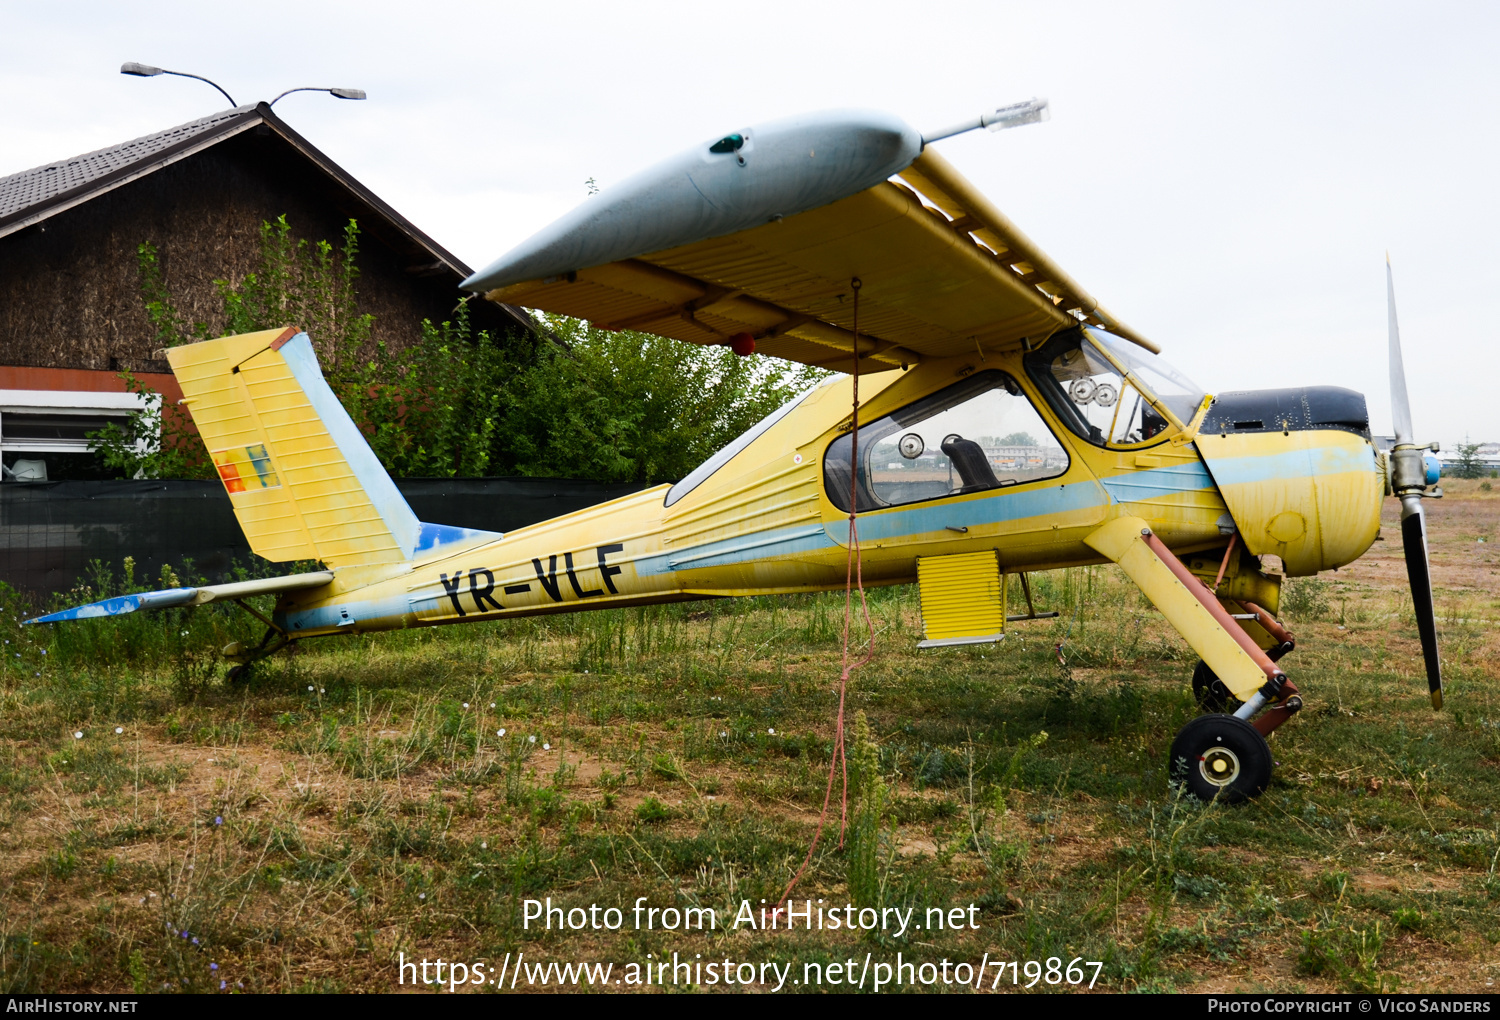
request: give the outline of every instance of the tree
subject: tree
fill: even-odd
[[[1456,478],[1470,479],[1482,477],[1486,470],[1480,459],[1478,452],[1483,444],[1469,442],[1466,434],[1466,440],[1456,445],[1457,458],[1454,463],[1452,473]]]
[[[285,216],[261,227],[261,249],[256,269],[239,282],[216,280],[228,335],[295,324],[313,339],[325,377],[386,468],[396,477],[442,477],[508,474],[654,483],[680,478],[771,411],[828,373],[772,359],[739,358],[726,348],[705,348],[631,331],[610,332],[564,317],[541,318],[558,344],[538,333],[497,338],[471,328],[466,297],[457,303],[451,321],[422,321],[420,342],[398,353],[371,339],[373,316],[357,313],[354,287],[359,231],[355,220],[347,224],[342,245],[293,239]],[[131,378],[131,388],[148,396],[148,406],[124,429],[112,425],[93,435],[102,457],[127,477],[213,477],[205,449],[175,407],[163,415],[159,399]],[[143,301],[161,342],[168,346],[209,338],[210,326],[185,323],[163,281],[155,248],[146,242],[138,249]]]
[[[828,373],[775,359],[739,357],[727,348],[695,346],[645,333],[603,330],[577,320],[549,316],[544,322],[568,347],[540,347],[531,363],[509,378],[504,406],[495,435],[493,462],[507,473],[653,483],[681,478],[727,443]]]

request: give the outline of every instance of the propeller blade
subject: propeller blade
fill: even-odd
[[[1413,443],[1413,431],[1400,342],[1391,265],[1387,254],[1389,363],[1392,419],[1396,445]]]
[[[1405,558],[1411,593],[1426,669],[1433,709],[1441,709],[1443,702],[1443,687],[1437,640],[1435,613],[1431,584],[1425,518],[1419,499],[1411,499],[1416,505],[1415,512],[1407,514],[1403,503],[1402,533]]]
[[[1422,498],[1426,476],[1421,452],[1413,447],[1413,431],[1401,349],[1391,264],[1387,254],[1388,329],[1392,419],[1395,438],[1393,450],[1393,486],[1402,506],[1401,523],[1406,566],[1426,669],[1433,708],[1440,709],[1443,703],[1442,682],[1430,572],[1430,563]]]

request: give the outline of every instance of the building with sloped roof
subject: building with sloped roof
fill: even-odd
[[[419,339],[421,319],[448,320],[463,294],[456,285],[472,271],[260,103],[228,110],[124,143],[0,178],[0,454],[8,467],[18,460],[52,460],[52,477],[77,477],[85,461],[65,456],[88,451],[83,435],[133,406],[118,373],[129,370],[173,401],[179,396],[142,300],[137,248],[143,241],[155,244],[166,286],[186,321],[222,325],[222,305],[212,281],[241,279],[259,260],[261,224],[285,214],[297,237],[338,242],[348,219],[357,219],[361,233],[356,290],[359,312],[374,314],[374,339],[397,351]],[[522,310],[476,301],[470,311],[474,327],[499,333],[532,325]]]

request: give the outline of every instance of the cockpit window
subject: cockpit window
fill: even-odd
[[[1068,456],[1011,375],[997,371],[984,371],[859,429],[857,499],[860,511],[1027,483],[1063,474],[1069,466]],[[829,445],[824,460],[825,488],[830,502],[847,512],[854,483],[850,466],[851,436],[844,435]]]
[[[663,505],[669,508],[706,480],[793,410],[808,396],[817,390],[816,386],[790,400],[716,453],[669,489]]]
[[[1054,337],[1041,348],[1024,356],[1026,370],[1068,429],[1095,445],[1128,446],[1149,442],[1175,424],[1181,426],[1191,420],[1203,396],[1203,391],[1165,361],[1120,341],[1100,329],[1072,330]]]

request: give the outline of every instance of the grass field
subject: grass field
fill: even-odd
[[[837,812],[794,896],[841,905],[930,908],[975,905],[975,929],[890,932],[724,930],[742,902],[775,901],[807,851],[823,799],[833,734],[842,595],[727,601],[322,641],[262,665],[248,688],[226,688],[214,648],[257,635],[246,620],[213,607],[22,631],[15,598],[5,603],[0,738],[0,991],[388,991],[398,988],[397,960],[615,962],[680,957],[794,965],[874,961],[1101,961],[1100,990],[1490,990],[1500,973],[1500,675],[1496,669],[1499,492],[1458,481],[1429,506],[1448,697],[1445,712],[1430,710],[1390,500],[1383,541],[1349,569],[1290,584],[1283,605],[1300,647],[1282,663],[1304,692],[1307,708],[1272,739],[1277,775],[1267,794],[1245,806],[1202,805],[1173,794],[1164,771],[1171,737],[1196,711],[1188,684],[1194,656],[1113,567],[1037,575],[1037,600],[1062,618],[1017,626],[1001,647],[919,654],[915,589],[872,592],[878,655],[850,684],[850,829],[839,849]],[[622,931],[524,929],[522,900],[551,897],[555,905],[624,909]],[[714,907],[720,931],[632,930],[629,911],[639,896],[658,908]]]

